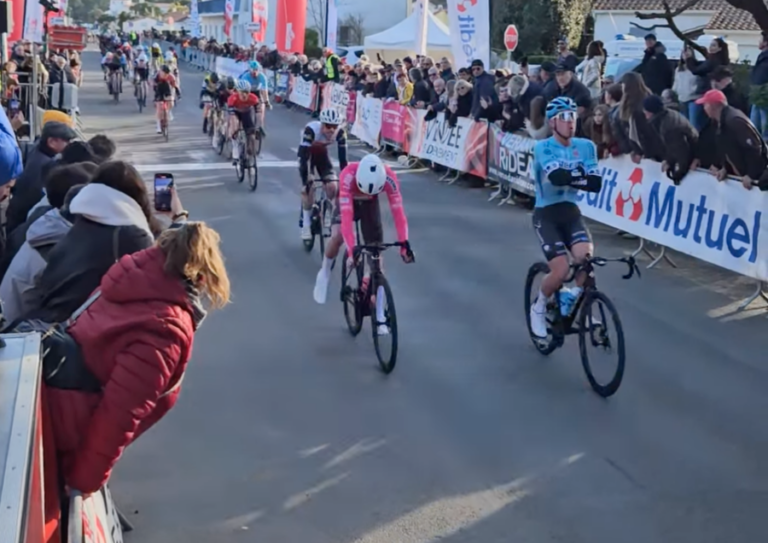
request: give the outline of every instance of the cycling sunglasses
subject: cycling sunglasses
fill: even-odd
[[[330,130],[338,128],[338,125],[330,124],[326,123],[322,123],[323,128]]]
[[[565,122],[572,122],[576,120],[577,116],[576,112],[570,111],[563,111],[559,113],[558,113],[555,118]]]

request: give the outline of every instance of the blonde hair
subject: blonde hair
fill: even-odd
[[[166,273],[182,277],[191,282],[211,303],[214,308],[223,308],[230,301],[230,285],[220,248],[220,237],[217,232],[202,222],[192,221],[184,224],[178,228],[167,230],[161,234],[157,241],[157,246],[162,250],[166,257],[164,269]]]
[[[460,80],[456,82],[455,89],[457,92],[463,89],[470,90],[474,87],[473,86],[472,84],[468,82],[463,80]]]

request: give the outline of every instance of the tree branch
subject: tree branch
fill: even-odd
[[[700,0],[688,0],[681,6],[673,11],[670,7],[668,0],[663,0],[662,3],[664,8],[664,12],[658,12],[646,13],[636,12],[635,17],[641,20],[663,19],[666,23],[666,27],[679,39],[690,47],[706,57],[708,53],[706,49],[695,42],[679,29],[674,20],[674,18],[697,4]],[[731,0],[734,1],[750,1],[748,0]],[[757,1],[762,2],[762,0]]]
[[[761,30],[768,31],[768,6],[761,0],[724,0],[732,7],[746,11],[750,13]]]

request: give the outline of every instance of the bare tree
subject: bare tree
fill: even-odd
[[[355,14],[349,14],[339,21],[339,28],[346,28],[346,36],[350,45],[362,44],[364,37],[364,16],[359,13]]]
[[[326,9],[326,0],[307,0],[307,7],[309,16],[308,21],[308,26],[317,31],[320,36],[324,36],[325,31]]]

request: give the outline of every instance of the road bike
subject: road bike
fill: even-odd
[[[110,94],[114,97],[114,101],[117,102],[119,101],[119,96],[122,91],[122,75],[121,70],[114,70],[110,75],[109,86]]]
[[[565,336],[575,334],[579,336],[580,355],[583,367],[590,385],[595,392],[606,399],[616,393],[623,379],[626,356],[624,332],[617,309],[608,297],[596,288],[595,267],[602,267],[611,262],[620,262],[628,265],[628,273],[621,277],[627,281],[636,274],[640,277],[640,271],[633,256],[611,259],[590,256],[581,264],[571,264],[569,276],[564,283],[570,283],[580,273],[586,274],[586,280],[581,294],[567,315],[563,315],[560,302],[560,290],[547,301],[548,338],[539,338],[532,333],[530,318],[530,310],[541,287],[535,283],[536,276],[549,274],[550,268],[545,262],[536,262],[529,268],[525,283],[524,304],[527,325],[529,333],[536,349],[545,356],[564,345]],[[615,348],[618,360],[611,377],[607,382],[599,382],[594,373],[587,351],[589,345],[609,353]],[[609,337],[608,328],[611,323],[616,330],[616,339],[614,343]]]
[[[213,137],[214,129],[214,101],[212,97],[208,95],[204,95],[201,100],[203,107],[203,133]]]
[[[148,83],[146,81],[139,79],[136,88],[136,97],[140,114],[146,107],[147,91],[147,87]]]
[[[237,131],[235,145],[238,145],[239,155],[239,159],[235,162],[235,166],[238,182],[242,184],[247,174],[251,193],[255,191],[258,185],[258,171],[256,158],[252,151],[253,144],[248,142],[249,138],[253,142],[253,136],[247,136],[242,127]]]
[[[398,327],[393,293],[381,267],[381,254],[391,247],[407,247],[406,243],[396,242],[357,246],[355,250],[355,267],[347,270],[347,258],[343,257],[341,290],[340,296],[348,329],[352,336],[357,336],[362,328],[364,317],[370,317],[374,347],[381,371],[389,375],[395,368],[398,352]],[[376,306],[380,298],[384,298],[383,321],[378,321]],[[360,222],[356,220],[357,240],[362,239],[360,232]],[[366,278],[364,274],[366,260],[369,264],[370,277]],[[378,326],[386,326],[388,333],[381,335]],[[388,355],[386,348],[387,337],[390,342]]]
[[[170,110],[170,107],[172,100],[168,99],[161,102],[161,114],[160,121],[161,133],[165,139],[166,143],[169,139]]]
[[[311,223],[310,228],[312,235],[311,239],[303,240],[303,244],[306,252],[312,252],[315,242],[315,238],[319,239],[319,247],[321,258],[325,255],[325,238],[329,238],[331,235],[333,212],[333,204],[327,196],[324,182],[320,179],[314,178],[310,178],[308,183],[313,195],[313,204],[311,210]]]

